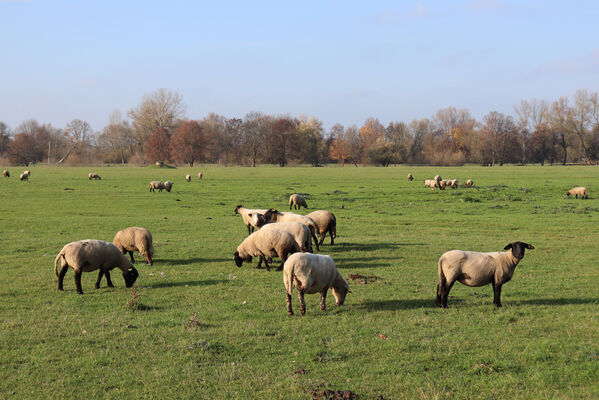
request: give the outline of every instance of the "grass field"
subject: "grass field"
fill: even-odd
[[[13,178],[0,180],[0,265],[0,398],[213,399],[308,399],[313,390],[350,390],[363,399],[473,399],[599,399],[599,314],[597,244],[599,233],[599,170],[593,167],[551,167],[525,166],[440,168],[418,167],[232,168],[204,166],[197,168],[79,168],[33,167],[29,183],[15,178],[23,168],[10,168]],[[296,315],[287,317],[282,273],[255,269],[255,263],[236,268],[231,254],[248,233],[234,206],[287,208],[288,195],[295,192],[307,193],[310,209],[327,209],[336,214],[338,238],[332,247],[328,236],[320,253],[332,255],[344,277],[357,273],[381,278],[363,285],[349,279],[352,291],[341,308],[329,292],[327,312],[319,310],[319,295],[306,295],[307,316],[300,317],[296,291],[292,299]],[[138,254],[137,309],[126,305],[132,298],[117,269],[113,274],[114,288],[93,289],[97,273],[83,273],[83,296],[76,295],[72,270],[65,275],[65,292],[59,292],[53,270],[54,257],[66,242],[88,238],[111,240],[118,229],[140,225],[152,231],[155,249],[154,266],[147,266]],[[491,287],[469,288],[457,283],[451,292],[447,311],[434,306],[438,257],[449,249],[496,251],[517,239],[533,244],[502,293],[503,309],[494,308]],[[421,181],[438,173],[447,178],[474,179],[475,188],[431,192]],[[147,182],[156,179],[175,181],[172,193],[148,193]],[[565,199],[564,191],[579,184],[589,188],[590,200]],[[88,182],[87,173],[94,170],[103,180]],[[184,182],[186,172],[195,176],[191,183]],[[405,179],[409,171],[417,178],[411,183]],[[200,169],[205,179],[194,179]]]

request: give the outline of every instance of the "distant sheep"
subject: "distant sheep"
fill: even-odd
[[[164,187],[167,192],[171,192],[172,186],[173,186],[173,182],[167,180],[167,181],[164,182]]]
[[[31,174],[30,170],[27,170],[23,172],[29,176],[31,176]]]
[[[187,174],[185,177],[185,180],[188,182],[192,181],[191,180],[191,175]]]
[[[260,230],[251,234],[238,246],[234,255],[234,260],[238,268],[245,262],[251,262],[253,257],[260,257],[258,269],[263,260],[267,270],[270,271],[270,267],[266,259],[268,257],[274,257],[278,256],[282,261],[281,266],[276,270],[279,271],[283,268],[283,263],[287,260],[287,256],[300,251],[300,248],[293,236],[288,232],[276,229],[269,230]]]
[[[110,270],[117,268],[121,269],[126,287],[132,287],[139,274],[132,264],[113,243],[97,240],[88,239],[69,243],[64,246],[55,258],[54,269],[55,274],[58,278],[58,290],[63,290],[63,283],[64,277],[69,267],[73,269],[75,273],[75,281],[78,294],[83,294],[81,286],[81,276],[82,272],[89,272],[100,269],[95,288],[99,288],[102,276],[106,275],[107,283],[109,287],[114,287],[110,278]],[[61,260],[61,270],[59,274],[57,266],[59,260]]]
[[[579,195],[582,199],[588,199],[588,193],[586,188],[584,187],[576,187],[571,189],[565,194],[569,197],[573,194],[577,199]]]
[[[147,264],[152,265],[153,263],[152,258],[154,251],[153,243],[151,234],[147,229],[139,227],[129,227],[117,232],[113,240],[113,244],[124,254],[128,252],[132,263],[134,263],[133,251],[139,251],[146,259]]]
[[[442,179],[440,175],[436,175],[433,179],[437,184],[438,186],[439,184],[439,183]]]
[[[473,181],[470,179],[469,179],[466,181],[466,185],[464,185],[468,188],[473,186]]]
[[[3,176],[8,178],[9,176],[10,178],[10,172],[8,170],[4,170],[3,172]]]
[[[438,188],[439,186],[440,190],[446,190],[444,189],[448,186],[447,185],[445,180],[440,180],[438,183]]]
[[[163,182],[159,181],[151,181],[149,185],[149,190],[150,192],[154,192],[155,190],[159,190],[159,192],[163,192],[161,191],[166,188]]]
[[[101,180],[101,177],[97,174],[92,172],[91,171],[88,175],[89,180],[95,179],[97,180]]]
[[[437,187],[437,182],[434,180],[425,180],[424,183],[426,187],[430,187],[432,191],[433,190]]]
[[[407,177],[408,180],[411,181],[414,179],[412,174],[410,172]]]
[[[457,179],[452,179],[450,185],[452,189],[454,189],[458,188],[459,182]]]
[[[292,194],[289,199],[289,209],[291,210],[293,206],[296,209],[300,209],[302,206],[307,209],[308,207],[305,199],[304,196],[297,194]]]
[[[349,285],[343,278],[337,269],[334,261],[330,255],[318,255],[307,253],[295,253],[288,258],[284,265],[284,283],[286,291],[287,310],[289,315],[293,315],[291,299],[294,284],[299,292],[300,310],[303,317],[306,312],[306,308],[304,298],[304,294],[320,293],[321,297],[321,310],[326,310],[326,295],[329,288],[330,287],[336,300],[336,304],[340,306],[344,304],[346,296],[350,291]]]
[[[29,177],[29,174],[25,173],[22,173],[20,176],[20,181],[28,181]]]
[[[438,280],[436,303],[439,307],[447,308],[448,294],[456,280],[465,285],[476,287],[492,283],[494,292],[494,304],[498,307],[502,307],[500,299],[502,285],[511,279],[517,265],[524,256],[525,249],[535,249],[532,245],[522,242],[514,242],[505,246],[504,250],[512,249],[511,251],[483,253],[470,251],[452,250],[443,254],[438,261]]]
[[[202,179],[203,177],[202,171],[201,173],[200,171],[197,175],[199,179]]]
[[[331,245],[334,245],[334,240],[336,237],[336,218],[334,214],[326,210],[317,210],[306,215],[306,217],[311,218],[316,223],[320,237],[319,245],[322,245],[325,238],[327,231],[331,239]]]
[[[235,209],[235,213],[242,215],[243,221],[248,230],[248,235],[254,232],[254,229],[260,229],[253,217],[257,214],[262,214],[266,213],[267,209],[248,209],[242,206],[243,205],[238,205]]]

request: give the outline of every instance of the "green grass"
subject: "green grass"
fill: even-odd
[[[599,397],[599,318],[597,244],[599,233],[599,171],[592,167],[481,167],[441,168],[419,167],[232,168],[203,166],[196,168],[80,168],[32,167],[31,182],[19,182],[16,177],[22,168],[10,168],[13,178],[0,180],[0,267],[0,398],[108,398],[307,399],[313,389],[350,390],[364,399],[385,398],[591,399]],[[307,316],[287,316],[282,274],[254,269],[255,263],[237,269],[231,256],[247,232],[234,206],[287,208],[288,195],[295,192],[307,193],[310,209],[328,209],[336,214],[338,237],[334,247],[327,237],[320,253],[332,255],[344,277],[357,273],[381,277],[362,286],[353,281],[344,307],[337,307],[330,293],[326,312],[319,311],[319,295],[306,295]],[[59,292],[53,270],[54,257],[66,242],[88,238],[111,240],[116,231],[128,226],[143,226],[152,231],[156,253],[153,267],[145,265],[138,254],[137,307],[126,306],[133,296],[116,270],[113,274],[115,289],[93,289],[96,273],[83,273],[83,296],[76,295],[72,270],[65,275],[65,292]],[[457,283],[451,292],[447,311],[434,307],[438,257],[450,248],[493,252],[518,239],[533,244],[502,293],[503,309],[493,308],[491,287],[469,288]],[[438,173],[447,178],[474,179],[475,188],[431,192],[421,181]],[[148,193],[147,183],[154,179],[175,181],[172,193]],[[588,186],[590,200],[565,199],[565,190],[578,185]],[[102,181],[87,181],[91,169],[102,176]],[[296,312],[300,309],[295,291],[292,303]],[[417,178],[411,183],[405,179],[409,171]],[[192,183],[183,181],[186,173],[192,173]],[[195,178],[200,169],[205,179]]]

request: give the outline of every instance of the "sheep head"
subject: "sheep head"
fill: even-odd
[[[271,208],[269,208],[263,215],[264,220],[268,222],[276,222],[275,217],[279,212],[278,210]]]
[[[534,249],[534,246],[524,242],[518,242],[520,241],[516,242],[513,242],[505,246],[504,250],[512,249],[512,255],[518,259],[522,259],[523,258],[525,253],[525,249]]]
[[[335,281],[331,288],[336,301],[336,305],[343,306],[347,293],[351,293],[349,285],[340,275]]]
[[[241,267],[244,261],[246,262],[250,262],[252,261],[252,257],[250,256],[242,257],[240,256],[238,251],[237,250],[234,254],[234,260],[237,266],[237,267]]]
[[[139,275],[138,271],[133,267],[132,266],[130,270],[123,271],[123,279],[124,277],[126,287],[128,288],[132,287]]]
[[[236,214],[239,214],[239,209],[243,207],[242,205],[237,205],[234,211],[235,211]]]

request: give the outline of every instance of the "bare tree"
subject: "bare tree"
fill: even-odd
[[[518,124],[522,138],[521,142],[522,144],[522,164],[526,164],[526,156],[527,152],[526,145],[531,140],[531,136],[536,132],[543,132],[537,128],[546,120],[547,110],[547,103],[543,100],[533,99],[529,101],[523,100],[522,99],[519,106],[514,106],[514,109],[518,117]]]
[[[133,135],[133,130],[127,121],[123,121],[121,111],[116,110],[109,116],[109,124],[103,129],[103,133],[99,136],[98,140],[101,147],[105,149],[107,154],[103,155],[105,160],[114,160],[119,159],[122,164],[126,163],[133,150],[133,146],[135,142]]]
[[[568,136],[568,125],[567,127],[569,109],[568,104],[568,99],[565,97],[560,97],[558,100],[553,102],[549,110],[548,118],[551,129],[557,138],[559,146],[561,146],[563,153],[563,159],[562,164],[566,166],[567,160]]]
[[[271,122],[271,118],[259,112],[250,112],[245,116],[243,126],[243,146],[250,159],[251,166],[255,167],[258,159],[265,151],[265,143],[267,134],[270,130]]]
[[[587,141],[590,140],[592,114],[593,108],[592,102],[587,91],[585,90],[578,90],[574,96],[574,104],[568,111],[568,125],[578,138],[579,144],[579,155],[580,159],[588,164],[592,164],[592,156],[590,153],[590,142],[587,146]]]
[[[64,135],[69,145],[69,147],[65,154],[58,160],[58,163],[63,163],[72,153],[80,154],[87,149],[86,148],[90,141],[92,132],[93,132],[91,126],[88,122],[77,119],[73,119],[65,128]]]
[[[4,122],[0,122],[0,155],[4,154],[6,151],[10,142],[10,131],[8,127]]]

